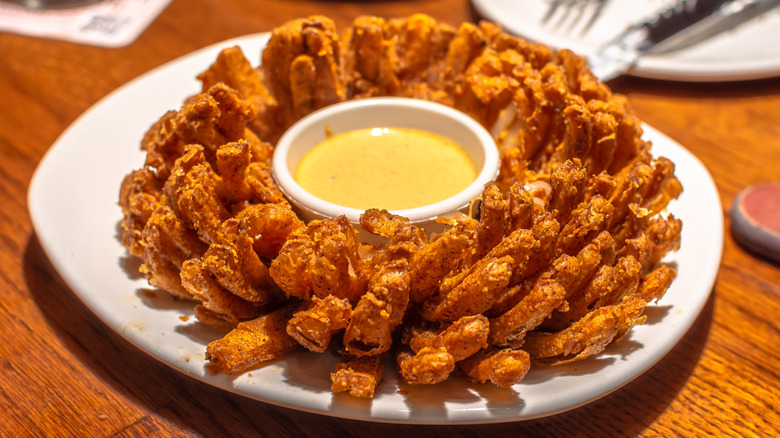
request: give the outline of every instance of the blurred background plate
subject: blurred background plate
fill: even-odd
[[[780,32],[776,31],[780,24],[780,8],[775,8],[762,15],[700,43],[676,50],[644,56],[629,73],[636,76],[658,79],[685,81],[731,81],[772,77],[780,74]],[[631,24],[652,16],[674,4],[674,0],[604,0],[599,8],[593,8],[597,13],[592,22],[588,13],[576,20],[576,9],[566,16],[560,6],[545,22],[554,0],[473,0],[474,7],[481,16],[502,26],[506,31],[530,40],[546,44],[556,49],[567,48],[588,58],[601,44],[611,39]]]

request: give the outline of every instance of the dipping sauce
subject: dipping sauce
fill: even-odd
[[[307,153],[300,162],[295,174],[295,179],[302,188],[321,199],[338,205],[359,209],[378,208],[392,210],[400,210],[424,206],[452,197],[467,187],[477,178],[477,169],[471,156],[457,143],[447,138],[424,131],[402,128],[365,128],[330,136]]]

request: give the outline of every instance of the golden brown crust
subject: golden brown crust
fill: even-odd
[[[364,275],[367,268],[360,255],[360,250],[354,229],[347,219],[342,216],[336,218],[311,222],[290,235],[271,264],[270,273],[274,280],[288,296],[306,300],[313,296],[324,298],[331,295],[356,301],[363,292],[367,280]]]
[[[374,224],[374,228],[393,232],[374,257],[371,269],[373,273],[368,280],[367,286],[353,310],[352,315],[344,335],[344,346],[349,353],[356,356],[371,356],[387,352],[392,344],[393,331],[404,319],[410,300],[410,286],[409,263],[416,251],[428,241],[420,229],[393,215],[381,214],[383,225]]]
[[[161,117],[146,133],[141,146],[146,153],[145,167],[126,176],[120,188],[122,243],[138,258],[150,284],[193,302],[198,320],[230,333],[207,346],[207,357],[217,371],[240,372],[302,345],[318,353],[336,347],[344,357],[331,376],[333,391],[373,398],[391,348],[397,344],[396,361],[402,379],[410,383],[435,383],[447,378],[458,367],[474,380],[510,387],[526,376],[532,358],[543,364],[564,363],[596,354],[643,321],[646,303],[661,298],[675,278],[675,268],[661,264],[664,257],[680,247],[682,222],[664,210],[683,191],[670,160],[654,156],[625,97],[614,93],[591,73],[584,58],[564,49],[559,51],[509,35],[490,22],[450,26],[420,14],[404,18],[359,17],[340,35],[331,20],[321,15],[298,19],[273,30],[259,66],[251,66],[238,47],[226,48],[200,77],[203,91]],[[450,228],[430,238],[402,217],[380,210],[367,210],[359,225],[385,242],[378,245],[359,244],[354,226],[344,217],[302,223],[276,185],[269,167],[275,141],[298,119],[331,103],[372,96],[404,96],[443,103],[471,115],[492,133],[502,161],[497,179],[486,185],[472,217],[441,218]]]
[[[295,307],[291,304],[260,317],[241,323],[224,337],[210,343],[206,349],[206,356],[214,370],[226,373],[233,373],[243,371],[263,362],[271,360],[293,350],[298,346],[297,342],[286,334],[286,325]]]
[[[506,388],[510,387],[521,381],[530,370],[530,356],[526,351],[508,348],[500,349],[493,347],[488,347],[459,363],[460,368],[475,382],[484,383],[489,381],[498,386]]]
[[[342,357],[331,376],[332,385],[331,390],[335,392],[348,392],[353,396],[361,398],[373,398],[377,386],[382,380],[384,372],[387,355],[355,357],[346,355]]]
[[[326,350],[333,335],[338,331],[346,327],[351,317],[352,308],[348,300],[331,295],[323,299],[313,297],[307,308],[297,311],[287,323],[287,334],[304,347],[312,351],[321,353]]]

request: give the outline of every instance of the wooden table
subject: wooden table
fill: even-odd
[[[123,48],[107,49],[0,33],[0,256],[0,435],[7,436],[357,436],[465,437],[470,436],[661,436],[684,435],[774,436],[780,429],[780,323],[780,268],[749,254],[736,244],[726,228],[724,258],[710,299],[688,333],[659,363],[620,390],[586,406],[552,417],[505,424],[460,426],[411,426],[343,420],[272,406],[219,390],[175,372],[128,343],[87,309],[53,269],[33,231],[27,207],[27,188],[37,164],[52,143],[79,115],[111,91],[140,74],[188,52],[228,38],[272,29],[285,21],[312,14],[327,14],[342,28],[360,13],[391,17],[423,12],[449,24],[478,20],[467,0],[384,1],[222,0],[175,0],[135,43]],[[780,179],[780,79],[714,84],[676,83],[625,77],[609,84],[615,91],[626,94],[640,118],[690,149],[707,166],[717,184],[728,228],[728,208],[739,191],[752,184]]]

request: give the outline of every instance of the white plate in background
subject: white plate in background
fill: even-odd
[[[703,42],[678,50],[643,56],[629,73],[636,76],[660,79],[687,81],[725,81],[763,78],[776,76],[780,71],[780,34],[777,30],[780,25],[780,8],[776,8],[731,30],[717,35]],[[545,25],[543,21],[553,0],[472,0],[477,11],[486,19],[498,24],[507,31],[530,40],[546,44],[555,49],[567,48],[588,58],[602,44],[612,39],[628,26],[652,16],[673,4],[675,0],[608,0],[595,21],[585,34],[578,31],[585,26],[586,16],[575,22],[574,13],[565,18],[560,7]],[[555,27],[561,23],[575,23],[576,30],[571,32]]]

